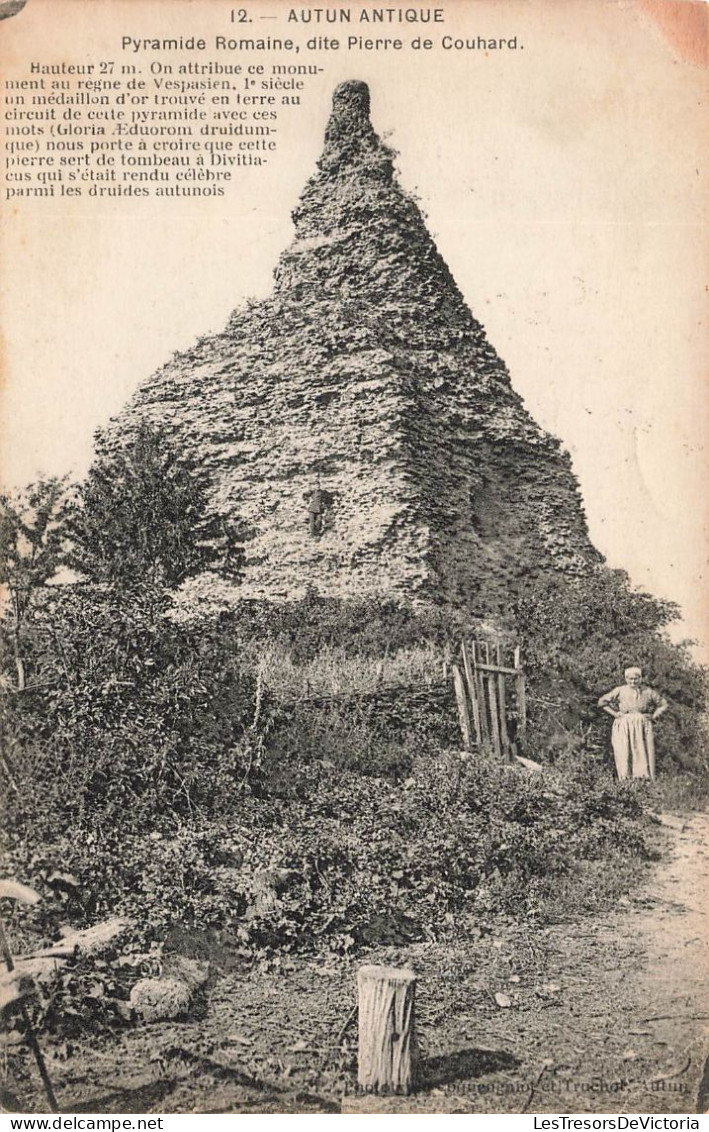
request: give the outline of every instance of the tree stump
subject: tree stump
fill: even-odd
[[[410,1093],[414,1085],[418,1056],[415,1022],[415,999],[416,977],[411,970],[369,965],[359,968],[358,975],[359,1022],[358,1081],[365,1090],[377,1092]]]

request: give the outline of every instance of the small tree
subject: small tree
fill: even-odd
[[[17,493],[0,495],[0,583],[5,587],[7,611],[18,689],[24,690],[26,677],[22,649],[22,632],[33,598],[37,591],[53,578],[62,563],[66,540],[68,507],[65,480],[53,478],[40,481]]]
[[[187,578],[209,569],[236,580],[240,576],[243,558],[238,527],[208,512],[209,479],[195,461],[184,456],[164,431],[143,422],[132,440],[97,459],[78,491],[77,502],[69,523],[74,548],[68,563],[92,582],[128,587],[147,584],[175,588]]]

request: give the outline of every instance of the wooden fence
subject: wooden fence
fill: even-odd
[[[501,642],[494,643],[474,641],[461,642],[460,662],[451,665],[464,748],[470,751],[474,746],[483,751],[489,751],[501,758],[511,758],[518,753],[519,744],[523,746],[526,734],[527,712],[525,679],[519,647],[514,648],[512,664],[504,664],[504,649]]]

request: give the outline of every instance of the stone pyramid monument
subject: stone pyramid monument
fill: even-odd
[[[473,316],[428,233],[418,206],[395,180],[392,154],[370,125],[370,95],[365,83],[349,80],[336,88],[321,157],[293,213],[296,237],[277,262],[273,296],[233,313],[225,330],[177,356],[147,380],[102,437],[102,447],[129,433],[146,418],[174,433],[185,450],[196,453],[213,478],[212,508],[224,516],[242,518],[248,530],[246,575],[239,588],[207,576],[188,584],[194,597],[296,599],[312,585],[321,593],[343,597],[382,596],[467,606],[480,614],[498,611],[531,575],[553,571],[584,572],[600,559],[589,540],[577,483],[558,441],[538,428],[511,386],[507,370]]]

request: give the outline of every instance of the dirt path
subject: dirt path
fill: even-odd
[[[559,1000],[540,1013],[523,1012],[515,1043],[522,1078],[541,1074],[529,1107],[533,1111],[590,1111],[660,1113],[695,1112],[698,1090],[709,1048],[709,814],[687,818],[684,829],[671,829],[667,859],[654,871],[649,885],[623,911],[572,927],[557,926],[545,933],[545,960],[537,976],[562,988],[551,997]]]
[[[654,869],[647,888],[606,915],[535,931],[508,924],[453,946],[429,943],[368,953],[366,960],[411,964],[420,975],[418,1012],[424,1057],[425,1085],[416,1097],[374,1101],[354,1096],[356,1035],[350,1013],[354,1003],[354,973],[362,957],[349,964],[336,957],[280,962],[260,971],[224,970],[215,979],[201,1020],[141,1027],[102,1043],[47,1049],[61,1107],[64,1112],[305,1112],[309,1111],[694,1113],[709,1043],[709,814],[687,817],[683,828],[668,828],[664,862]],[[15,1082],[27,1110],[41,1108],[33,1077]],[[511,1005],[501,1008],[494,994],[505,994]]]
[[[642,966],[636,977],[633,1007],[642,1027],[633,1043],[639,1059],[644,1059],[649,1071],[659,1064],[661,1075],[650,1091],[650,1096],[661,1096],[665,1104],[674,1096],[678,1102],[674,1111],[695,1111],[701,1085],[704,1112],[709,1105],[706,1080],[702,1081],[709,1052],[709,814],[699,814],[686,821],[684,830],[675,834],[671,859],[658,872],[644,902],[645,910],[638,916],[637,935],[642,944],[640,955]],[[648,1094],[647,1088],[637,1087],[632,1100],[644,1101]],[[690,1101],[687,1107],[678,1103],[683,1095]],[[668,1112],[668,1107],[646,1111]]]

